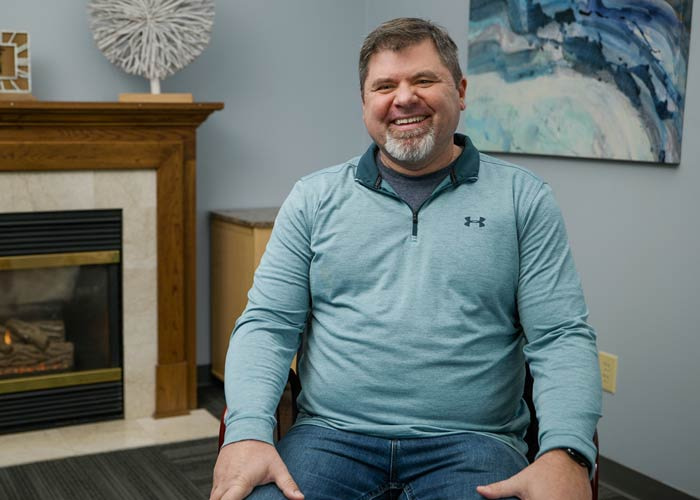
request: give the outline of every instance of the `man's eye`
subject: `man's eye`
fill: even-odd
[[[421,79],[417,81],[417,84],[422,85],[429,85],[433,83],[433,81],[428,79]]]

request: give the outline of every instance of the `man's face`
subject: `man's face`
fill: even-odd
[[[456,85],[449,70],[442,62],[432,40],[426,40],[398,51],[384,50],[371,55],[363,93],[363,117],[368,132],[380,149],[383,160],[391,167],[415,173],[427,173],[447,165],[453,158],[453,135],[458,125],[460,112],[465,109],[464,99],[466,90],[466,82],[464,78]]]

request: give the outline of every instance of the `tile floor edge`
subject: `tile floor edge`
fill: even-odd
[[[25,450],[32,447],[32,442],[39,444],[44,443],[47,438],[66,442],[61,433],[70,432],[81,427],[88,427],[98,431],[101,426],[105,427],[114,426],[116,422],[129,423],[137,423],[139,428],[135,430],[125,429],[121,435],[123,441],[125,436],[128,442],[115,442],[99,444],[90,449],[78,449],[69,442],[63,447],[52,446],[48,448],[36,447],[36,454],[20,457],[10,458],[13,450],[2,446],[4,437],[6,441],[12,436],[17,437],[22,433],[0,436],[0,448],[5,448],[6,456],[0,456],[0,468],[17,466],[66,458],[118,451],[151,446],[158,446],[173,443],[218,436],[218,420],[205,409],[198,409],[192,411],[187,415],[157,419],[151,417],[129,420],[115,420],[27,432],[29,438],[22,441],[21,446]],[[150,436],[142,439],[137,435],[146,433],[154,427],[168,427],[168,432],[160,436]],[[211,425],[202,426],[202,420],[211,421]],[[177,432],[180,425],[182,426],[182,435],[178,436]],[[144,423],[150,424],[144,427]]]

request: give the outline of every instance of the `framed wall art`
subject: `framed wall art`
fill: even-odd
[[[31,76],[30,63],[29,36],[27,32],[0,30],[0,97],[4,94],[31,94]]]
[[[466,127],[476,146],[484,151],[606,159],[675,164],[680,162],[692,8],[692,0],[470,0],[470,13],[467,76],[469,80],[467,99]]]

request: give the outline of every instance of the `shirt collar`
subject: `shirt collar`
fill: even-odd
[[[464,182],[475,182],[478,178],[480,160],[478,151],[468,137],[462,134],[454,133],[454,143],[462,148],[462,152],[455,162],[450,174],[451,180],[454,185],[460,184]],[[360,159],[356,171],[355,179],[365,184],[372,186],[376,186],[381,180],[381,174],[376,163],[376,155],[379,147],[373,142]]]

